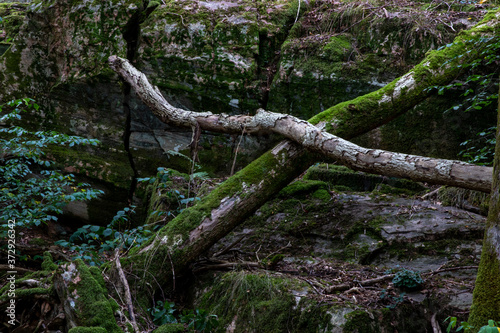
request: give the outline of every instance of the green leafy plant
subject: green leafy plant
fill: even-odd
[[[28,110],[38,111],[39,107],[31,98],[24,98],[0,105],[0,115],[5,109],[9,112],[0,117],[0,130],[0,222],[15,220],[17,226],[26,227],[57,220],[57,214],[61,214],[64,206],[73,201],[83,201],[93,199],[101,195],[102,191],[93,189],[86,183],[76,183],[73,174],[65,174],[53,169],[55,163],[47,157],[45,151],[49,145],[58,145],[72,147],[76,145],[98,145],[97,140],[83,138],[76,136],[70,136],[52,131],[29,131],[13,124],[21,119],[21,112]]]
[[[494,321],[495,320],[488,320],[488,325],[486,326],[481,327],[481,328],[478,333],[496,333],[500,332],[499,323]]]
[[[191,197],[187,197],[178,190],[176,189],[168,189],[168,181],[170,180],[171,174],[170,170],[163,167],[157,168],[157,172],[156,176],[152,177],[142,178],[138,178],[137,182],[152,184],[156,182],[157,189],[164,189],[167,191],[162,191],[162,195],[168,198],[175,198],[178,204],[177,208],[167,212],[163,211],[155,211],[151,213],[158,217],[163,216],[161,215],[173,216],[175,217],[178,213],[182,212],[188,205],[201,200],[199,197],[195,196]],[[198,172],[190,175],[190,182],[196,179],[203,180],[207,179],[208,174],[204,172]],[[188,192],[190,190],[188,187]]]
[[[461,143],[461,146],[467,147],[458,154],[465,158],[468,162],[480,165],[493,165],[494,152],[496,143],[496,127],[491,127],[477,134],[476,138],[467,140]]]
[[[444,320],[445,324],[448,320],[449,322],[446,331],[449,333],[454,329],[456,328],[456,331],[454,332],[459,332],[463,330],[464,332],[468,332],[474,327],[470,325],[469,326],[468,322],[462,321],[460,325],[460,326],[457,327],[458,323],[457,317],[448,317]]]
[[[459,332],[463,330],[463,332],[469,332],[475,327],[464,321],[461,322],[460,326],[457,327],[458,323],[457,317],[453,317],[449,316],[444,320],[445,324],[448,320],[449,322],[446,331],[448,333],[452,332],[452,330],[456,329],[455,332]],[[496,333],[500,332],[499,323],[493,320],[488,320],[488,325],[483,326],[479,329],[478,333]]]
[[[181,317],[181,322],[187,324],[189,329],[194,330],[198,332],[213,332],[219,325],[218,317],[216,315],[210,314],[204,309],[194,309],[196,310],[185,311]]]
[[[431,90],[436,89],[439,95],[443,95],[447,91],[451,90],[460,92],[462,99],[459,103],[444,112],[450,112],[457,111],[468,112],[476,110],[484,110],[495,107],[498,96],[498,87],[499,83],[498,79],[500,64],[500,39],[497,35],[492,37],[486,37],[473,41],[462,41],[454,43],[463,45],[469,44],[466,52],[450,59],[443,66],[447,65],[458,58],[464,58],[463,65],[458,65],[467,76],[465,79],[457,79],[445,86],[435,86],[428,88]],[[495,137],[496,127],[491,127],[482,131],[474,138],[464,141],[461,145],[466,148],[458,154],[469,162],[484,165],[491,165],[493,160],[494,151],[496,142]],[[449,44],[445,46],[450,46],[453,44]]]
[[[177,317],[173,314],[177,311],[175,308],[175,302],[168,302],[157,301],[157,306],[148,309],[153,317],[153,323],[159,326],[166,324],[173,323],[178,323]]]
[[[200,332],[213,332],[219,325],[218,317],[216,315],[210,314],[205,310],[201,309],[189,310],[185,310],[180,314],[175,314],[178,312],[175,308],[175,302],[168,302],[157,301],[157,306],[148,309],[152,316],[154,324],[160,326],[165,324],[180,323],[186,324],[189,331]]]
[[[90,265],[98,265],[102,264],[107,253],[111,252],[117,248],[123,248],[125,249],[142,245],[149,237],[153,232],[141,226],[130,228],[130,215],[135,213],[135,206],[131,206],[117,212],[111,223],[106,226],[88,225],[83,226],[74,232],[68,240],[60,240],[54,243],[77,253],[72,259],[82,259]]]
[[[407,294],[403,292],[396,296],[389,295],[389,294],[386,289],[384,289],[381,291],[380,298],[382,300],[387,300],[391,303],[385,307],[391,309],[393,309],[397,307],[398,305],[404,301],[404,296]]]
[[[410,290],[419,289],[424,282],[421,277],[419,272],[414,271],[403,268],[396,273],[392,281],[394,286]]]

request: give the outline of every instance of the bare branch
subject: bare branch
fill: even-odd
[[[474,165],[458,161],[432,158],[364,148],[324,131],[308,122],[289,115],[270,112],[259,108],[255,116],[238,115],[232,116],[223,114],[217,115],[207,112],[193,112],[176,108],[169,104],[156,86],[151,85],[145,75],[132,66],[129,61],[112,55],[109,59],[110,67],[130,84],[144,103],[150,107],[155,115],[163,122],[182,127],[199,127],[204,130],[227,133],[241,133],[243,129],[250,134],[274,132],[300,144],[304,147],[312,151],[318,152],[355,170],[395,177],[408,178],[413,180],[460,187],[487,192],[491,190],[492,174],[492,168]]]

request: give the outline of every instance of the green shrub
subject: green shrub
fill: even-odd
[[[13,124],[21,119],[21,112],[28,110],[38,111],[39,107],[32,99],[24,98],[0,105],[0,127],[0,144],[0,221],[2,225],[0,233],[4,233],[8,221],[16,226],[27,227],[57,220],[57,214],[61,214],[64,206],[73,201],[83,201],[93,199],[101,195],[102,191],[91,189],[88,184],[80,183],[76,184],[73,174],[64,174],[54,169],[54,162],[47,157],[44,151],[48,145],[67,145],[71,147],[78,145],[98,145],[98,140],[87,139],[76,136],[70,136],[52,131],[29,131]],[[3,115],[3,110],[9,111]]]

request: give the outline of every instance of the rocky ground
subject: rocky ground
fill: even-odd
[[[355,327],[360,332],[429,332],[438,325],[445,329],[444,319],[453,315],[466,320],[471,303],[476,271],[480,256],[485,217],[465,199],[463,191],[443,188],[425,196],[430,191],[411,183],[400,183],[396,180],[350,172],[351,188],[311,179],[319,173],[314,168],[300,180],[283,190],[278,197],[264,206],[242,226],[215,246],[212,254],[196,263],[194,271],[202,287],[198,288],[194,302],[221,316],[223,324],[241,331],[240,316],[251,321],[253,330],[264,324],[258,318],[266,318],[265,313],[277,311],[284,304],[275,300],[292,294],[295,301],[288,304],[291,317],[298,306],[302,315],[320,307],[316,329],[332,332],[352,332],[349,327]],[[221,295],[222,286],[247,294],[254,301],[243,302],[240,307],[229,307],[231,301]],[[244,279],[257,279],[270,289],[269,294],[278,293],[279,297],[264,298],[255,289],[239,290]],[[466,210],[447,205],[453,197],[470,209]],[[299,321],[290,319],[295,331],[308,330]],[[279,322],[271,329],[282,330],[285,322]],[[328,171],[333,175],[340,170],[335,167]],[[326,172],[324,167],[319,167],[319,171]]]

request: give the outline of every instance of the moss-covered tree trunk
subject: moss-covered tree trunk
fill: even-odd
[[[128,276],[144,297],[146,289],[153,294],[161,287],[174,287],[176,278],[184,271],[193,260],[205,253],[218,240],[223,237],[297,176],[307,169],[316,159],[302,148],[288,141],[284,141],[222,184],[195,206],[186,210],[157,233],[148,243],[124,260],[124,266],[134,273]],[[500,11],[486,15],[484,20],[470,30],[461,33],[453,44],[441,50],[430,52],[425,59],[410,72],[377,91],[337,105],[313,117],[310,122],[322,129],[347,139],[366,132],[383,124],[398,116],[426,98],[429,94],[428,87],[450,83],[460,72],[460,65],[480,55],[475,50],[480,39],[484,37],[500,33]]]
[[[469,322],[477,328],[487,324],[490,319],[500,321],[500,132],[497,130],[495,157],[493,176],[493,182],[487,222],[480,263],[473,296],[473,302]],[[497,128],[500,128],[500,99],[499,97],[498,120],[498,124]]]

